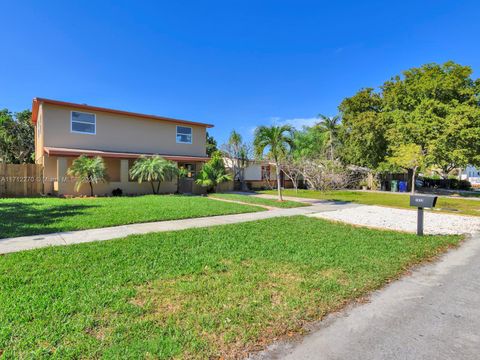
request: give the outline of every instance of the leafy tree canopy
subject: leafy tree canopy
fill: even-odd
[[[315,158],[320,157],[324,155],[326,145],[328,140],[327,135],[319,126],[314,126],[306,127],[306,126],[301,129],[303,130],[296,131],[293,135],[293,142],[292,155],[295,159],[306,158]]]
[[[479,105],[480,93],[479,81],[471,79],[472,69],[450,61],[444,64],[427,64],[417,68],[412,68],[384,83],[379,92],[369,89],[363,89],[352,97],[344,100],[340,105],[343,121],[342,138],[344,146],[344,156],[347,161],[360,165],[376,168],[387,156],[394,156],[393,151],[400,145],[417,144],[425,156],[425,164],[429,166],[439,166],[445,175],[454,168],[467,166],[467,164],[480,165],[480,109]]]
[[[0,161],[17,164],[22,163],[34,163],[34,128],[31,122],[31,114],[30,110],[25,110],[20,112],[12,113],[8,109],[0,110]]]
[[[217,142],[214,138],[214,137],[209,134],[207,130],[206,135],[206,152],[208,157],[212,156],[213,153],[218,150],[217,146]]]

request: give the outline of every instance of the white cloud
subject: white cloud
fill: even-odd
[[[288,124],[295,128],[300,130],[304,126],[305,126],[309,127],[314,125],[319,122],[319,119],[315,117],[310,117],[312,118],[296,118],[281,120],[280,119],[274,122],[278,125]]]

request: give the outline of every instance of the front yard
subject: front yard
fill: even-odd
[[[412,209],[409,204],[409,194],[403,194],[384,192],[348,191],[343,190],[339,191],[329,191],[323,192],[311,190],[300,190],[296,191],[289,189],[283,191],[284,196],[291,196],[295,197],[316,199],[338,201],[345,201],[368,205],[379,205]],[[458,198],[459,199],[440,196],[436,205],[436,209],[441,212],[445,212],[462,215],[480,216],[480,201]],[[276,195],[276,190],[259,191],[259,193]]]
[[[86,198],[63,199],[59,198],[30,198],[0,199],[0,238],[52,233],[57,232],[97,228],[136,223],[190,218],[251,212],[265,211],[259,207],[215,201],[205,197],[174,195],[164,195],[158,196],[149,195],[134,197]]]
[[[377,288],[403,273],[410,266],[430,258],[461,241],[457,236],[427,236],[421,239],[409,234],[359,228],[300,216],[205,228],[132,236],[117,240],[35,250],[0,256],[0,354],[7,358],[42,358],[53,357],[61,359],[86,358],[238,358],[250,349],[261,348],[277,337],[297,333],[305,322],[314,321]],[[175,199],[175,207],[203,215],[208,209],[211,200],[200,198]],[[150,207],[149,218],[153,220],[167,197],[153,197],[161,203],[145,198]],[[131,219],[112,207],[101,211],[102,218],[110,221],[120,215],[124,221]],[[102,208],[95,199],[88,202],[92,207],[81,210],[92,211],[92,215],[72,214],[85,222]],[[129,202],[122,207],[138,220],[137,204]],[[246,209],[216,202],[215,211],[225,205],[224,211]],[[105,218],[109,210],[116,212],[115,216]],[[20,208],[16,214],[23,216]]]

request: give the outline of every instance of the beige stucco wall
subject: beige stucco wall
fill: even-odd
[[[104,159],[110,181],[103,183],[94,184],[94,194],[99,196],[110,195],[113,189],[120,188],[124,195],[135,195],[148,194],[152,193],[151,183],[140,183],[129,179],[129,169],[133,162],[128,159],[115,159],[108,158]],[[78,192],[74,189],[75,185],[75,180],[67,175],[67,171],[75,158],[73,157],[65,157],[49,156],[45,155],[45,166],[44,177],[47,179],[44,184],[45,192],[60,195],[71,195],[75,196],[84,195],[90,195],[90,189],[88,183],[83,184]],[[170,182],[163,182],[160,187],[160,193],[176,193],[178,189],[177,179]],[[205,189],[198,185],[194,184],[193,191],[196,194],[204,193]],[[200,163],[196,166],[200,168]]]
[[[262,164],[257,162],[251,162],[245,170],[245,180],[250,181],[261,181],[262,179]],[[270,179],[272,180],[276,180],[276,176],[275,167],[274,165],[270,164]]]
[[[34,129],[35,133],[35,163],[39,164],[43,164],[44,159],[43,158],[44,137],[43,124],[43,116],[42,109],[43,105],[41,104],[40,103],[39,109],[39,113],[37,118],[37,122]]]
[[[262,164],[252,163],[245,168],[245,175],[244,173],[245,180],[262,180],[261,165]]]
[[[96,135],[74,133],[70,132],[71,124],[71,111],[90,112],[81,109],[69,108],[44,103],[40,112],[43,116],[44,146],[124,152],[153,153],[171,155],[206,156],[206,128],[198,125],[178,125],[192,127],[192,144],[186,144],[176,143],[176,124],[168,121],[152,120],[108,113],[94,112],[96,116]]]

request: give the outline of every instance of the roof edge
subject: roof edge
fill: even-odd
[[[42,98],[37,98],[37,97],[33,99],[32,106],[32,121],[35,125],[38,118],[39,106],[43,103],[60,106],[77,108],[87,110],[103,112],[122,115],[142,118],[146,119],[172,122],[184,124],[202,126],[208,128],[214,127],[214,125],[205,123],[159,116],[132,112],[128,111],[100,107],[83,104],[74,103],[57,100]]]

